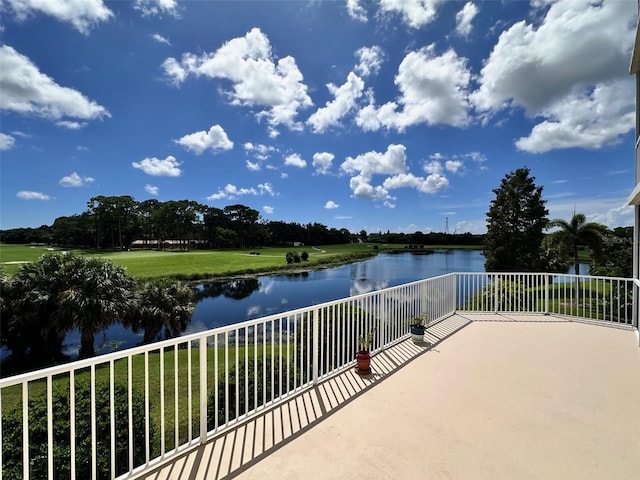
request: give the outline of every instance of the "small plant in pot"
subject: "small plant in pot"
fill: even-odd
[[[411,320],[410,328],[411,330],[412,339],[415,344],[420,344],[424,343],[424,334],[426,329],[428,325],[428,315],[425,311],[418,317],[416,317]]]
[[[356,367],[356,372],[361,375],[369,375],[371,372],[370,363],[370,359],[371,359],[369,350],[372,342],[375,331],[374,328],[365,335],[360,335],[358,341],[359,349],[356,355],[357,364]]]

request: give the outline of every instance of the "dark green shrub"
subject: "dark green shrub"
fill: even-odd
[[[53,392],[53,450],[55,479],[69,479],[71,466],[70,427],[70,396],[68,386],[55,386]],[[76,479],[91,478],[91,417],[90,413],[91,397],[89,381],[80,381],[75,384],[75,405]],[[29,434],[30,478],[35,479],[47,478],[47,408],[46,395],[29,399]],[[3,478],[14,479],[22,478],[23,457],[22,438],[22,405],[18,404],[3,417],[2,428],[2,440]],[[96,434],[97,456],[97,478],[112,479],[110,453],[111,439],[109,394],[109,383],[100,381],[96,386]],[[128,430],[128,396],[126,386],[118,385],[114,389],[115,420],[116,430],[115,449],[116,468],[115,477],[129,471],[128,458],[129,435]],[[144,395],[134,390],[132,394],[134,467],[145,463],[145,422]],[[150,444],[155,434],[155,428],[152,422],[150,428]]]
[[[228,401],[229,406],[228,417],[230,421],[268,402],[294,388],[296,380],[293,376],[293,368],[289,368],[289,379],[287,384],[287,359],[282,359],[282,384],[280,380],[281,365],[277,358],[273,368],[273,384],[272,380],[272,358],[268,355],[265,363],[261,357],[255,361],[250,357],[247,363],[243,358],[239,361],[237,371],[235,365],[229,366]],[[215,403],[216,395],[214,389],[210,392],[207,405],[208,419],[208,430],[215,428],[215,421],[217,416],[217,425],[225,424],[225,401],[227,393],[225,389],[225,378],[222,374],[218,382],[217,394],[218,400],[218,408],[216,412]],[[236,413],[236,399],[238,399],[239,411]],[[238,394],[236,397],[236,384],[238,388]],[[266,375],[266,384],[262,381]],[[245,384],[248,384],[248,388],[245,392]]]
[[[292,252],[287,252],[286,256],[286,260],[287,264],[290,264],[294,262],[294,253]]]
[[[300,263],[301,259],[299,252],[295,251],[297,252],[293,252],[293,259],[295,263]]]
[[[301,254],[301,259],[304,261],[308,261],[309,257],[309,255],[307,251],[303,251]]]

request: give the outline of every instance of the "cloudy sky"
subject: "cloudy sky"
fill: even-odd
[[[0,225],[2,229],[52,224],[56,217],[84,212],[88,198],[99,195],[132,195],[135,199],[192,200],[219,208],[239,203],[260,211],[263,219],[303,223],[316,222],[353,231],[442,232],[486,232],[486,212],[502,177],[526,165],[541,187],[552,218],[569,218],[574,210],[611,227],[632,225],[632,212],[625,202],[633,187],[635,85],[628,72],[636,22],[636,0],[549,0],[467,2],[431,0],[270,1],[88,0],[0,0]]]

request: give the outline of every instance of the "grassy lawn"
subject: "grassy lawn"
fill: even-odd
[[[377,251],[371,246],[360,244],[348,244],[314,247],[293,247],[227,250],[196,250],[185,252],[170,250],[166,251],[142,250],[119,252],[97,252],[93,250],[73,250],[77,254],[106,258],[117,264],[125,266],[132,275],[138,278],[150,278],[169,277],[190,280],[282,270],[305,268],[326,264],[347,262],[374,255]],[[23,245],[0,244],[0,264],[8,275],[13,275],[18,271],[22,263],[34,261],[44,254],[63,250]],[[308,261],[295,264],[287,265],[285,256],[288,251],[306,251],[309,255]],[[251,252],[260,252],[258,255]]]

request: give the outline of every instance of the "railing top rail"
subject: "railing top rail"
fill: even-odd
[[[582,274],[578,275],[574,273],[542,272],[455,272],[455,275],[472,276],[489,276],[502,275],[506,276],[511,275],[548,276],[553,276],[570,277],[584,279],[589,279],[614,281],[632,281],[634,279],[622,277],[602,276],[586,275]]]

